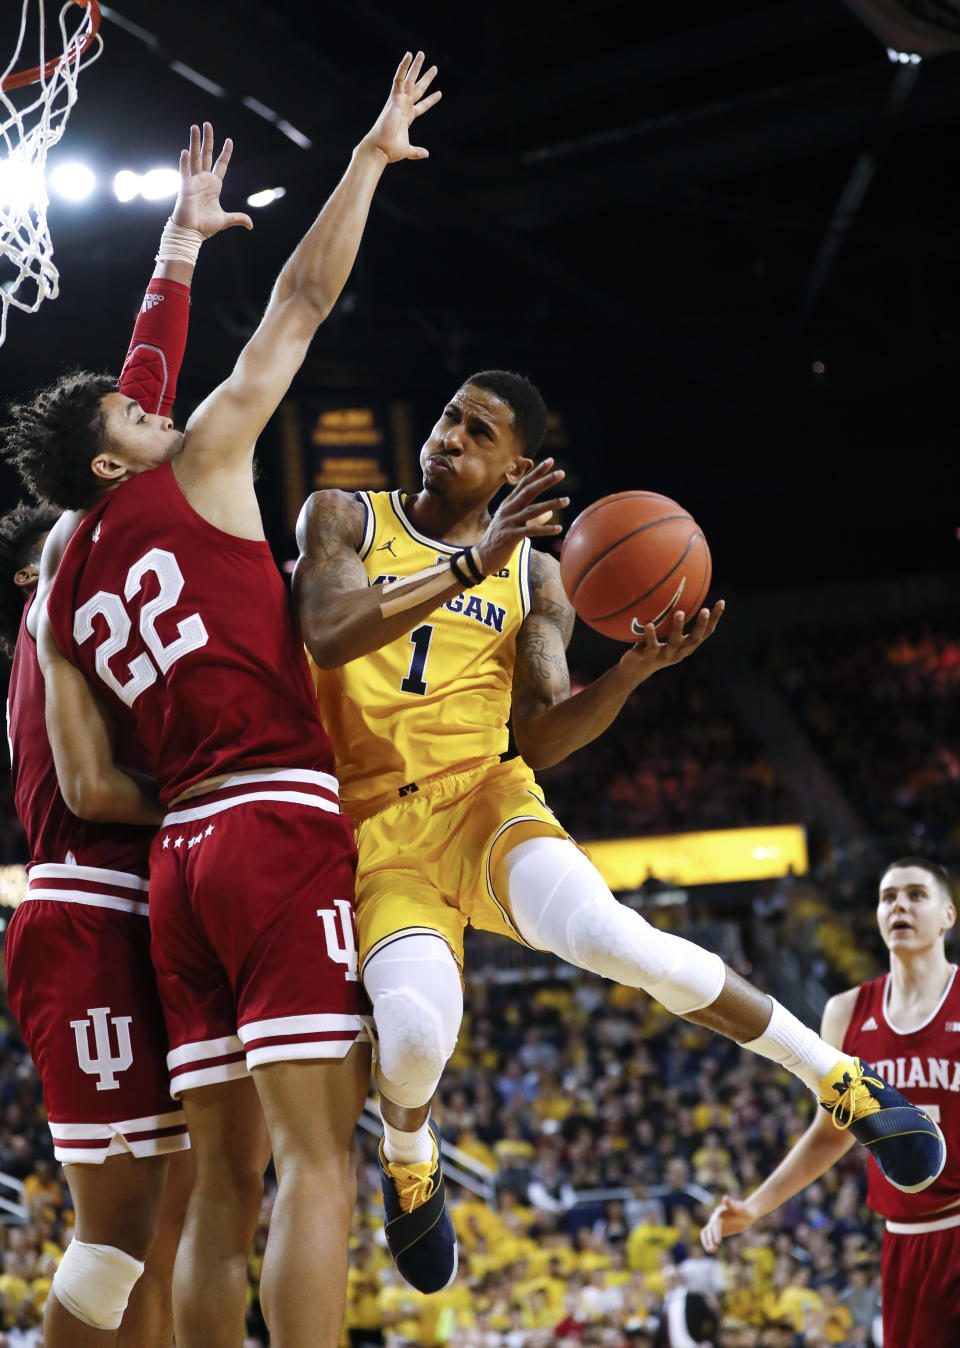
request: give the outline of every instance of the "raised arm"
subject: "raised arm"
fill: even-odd
[[[203,241],[233,226],[253,227],[249,214],[224,211],[219,199],[234,146],[227,137],[217,161],[213,161],[214,135],[211,123],[190,126],[189,145],[180,152],[180,183],[175,207],[162,234],[154,270],[138,314],[119,382],[120,391],[137,400],[146,413],[171,414],[188,332],[190,293],[197,253]]]
[[[83,675],[63,657],[56,644],[48,619],[42,615],[38,635],[38,654],[44,677],[47,734],[53,754],[61,793],[68,808],[79,817],[92,821],[158,825],[162,822],[163,811],[151,786],[119,769],[114,763],[110,729],[105,712],[93,694]]]
[[[340,491],[315,492],[303,506],[297,525],[299,556],[292,581],[304,643],[320,668],[334,668],[379,648],[411,630],[441,604],[466,588],[446,559],[416,575],[372,588],[358,554],[364,532],[365,510],[357,498]],[[482,573],[491,574],[506,564],[522,537],[556,535],[559,526],[539,522],[545,513],[541,494],[561,481],[564,472],[553,468],[553,459],[546,459],[528,472],[501,503],[480,540],[472,549]],[[566,505],[564,497],[550,505]]]
[[[427,94],[437,68],[422,71],[423,53],[412,59],[408,53],[398,67],[386,105],[372,128],[354,150],[349,167],[313,224],[279,274],[261,323],[245,347],[231,375],[201,405],[189,420],[184,450],[174,467],[177,477],[190,502],[207,518],[216,519],[218,497],[229,488],[230,477],[242,477],[246,485],[255,442],[301,365],[311,339],[336,302],[354,264],[376,186],[387,165],[405,159],[426,159],[428,151],[409,142],[411,124],[438,101],[440,93]]]
[[[520,627],[513,686],[512,725],[517,747],[524,760],[536,770],[551,766],[594,739],[611,725],[632,691],[658,671],[687,657],[712,634],[723,611],[722,600],[712,611],[702,610],[689,634],[683,635],[684,613],[675,614],[667,641],[659,642],[653,625],[646,627],[644,640],[629,649],[613,667],[571,698],[565,651],[573,631],[574,611],[561,584],[559,562],[544,553],[531,554],[532,610]]]
[[[708,1253],[714,1253],[723,1238],[744,1231],[756,1221],[774,1211],[790,1198],[818,1179],[850,1149],[855,1140],[848,1129],[837,1129],[829,1112],[817,1108],[813,1122],[766,1180],[745,1200],[738,1200],[726,1195],[711,1215],[701,1234],[701,1242]],[[821,1030],[822,1039],[839,1049],[842,1045],[852,1016],[858,992],[855,988],[831,998],[824,1009]]]
[[[171,411],[188,332],[191,287],[196,258],[191,261],[163,256],[170,248],[170,231],[166,225],[146,294],[159,297],[153,301],[145,300],[139,309],[119,382],[120,391],[137,400],[145,412],[167,414]],[[234,145],[228,137],[217,160],[213,161],[213,127],[205,121],[202,131],[197,125],[190,126],[189,145],[180,153],[180,186],[170,223],[193,234],[194,253],[203,241],[224,230],[239,225],[253,228],[249,215],[225,212],[220,203],[221,190]],[[84,516],[83,511],[66,511],[48,535],[42,554],[37,595],[26,620],[30,633],[36,640],[40,616],[64,549]],[[190,252],[189,241],[180,243],[180,249]]]

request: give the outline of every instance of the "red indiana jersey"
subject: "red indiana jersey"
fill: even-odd
[[[262,768],[305,768],[333,774],[332,747],[319,722],[305,654],[292,617],[288,595],[267,543],[234,537],[204,520],[187,502],[168,463],[128,479],[88,514],[67,546],[48,599],[48,613],[59,650],[83,671],[114,714],[134,722],[137,739],[147,756],[164,805],[206,778]]]
[[[7,713],[14,806],[24,828],[33,862],[68,863],[134,873],[145,877],[148,873],[148,856],[154,829],[113,824],[101,825],[81,820],[67,809],[58,787],[53,758],[46,735],[43,675],[38,661],[36,645],[26,626],[27,615],[33,602],[33,596],[24,609],[9,681]],[[122,743],[118,748],[118,758],[126,757]]]
[[[868,1173],[868,1205],[881,1216],[897,1222],[922,1222],[938,1210],[960,1202],[960,982],[956,968],[939,1005],[924,1025],[910,1031],[900,1031],[890,1022],[886,1009],[889,974],[861,985],[842,1051],[862,1058],[882,1077],[938,1123],[946,1141],[947,1159],[944,1171],[932,1186],[917,1195],[901,1193],[885,1180],[871,1157]]]
[[[72,858],[77,864],[147,875],[149,847],[154,830],[114,824],[98,825],[83,821],[68,811],[60,793],[46,733],[43,681],[34,640],[26,627],[26,614],[34,600],[30,599],[25,607],[14,655],[8,693],[7,718],[15,809],[25,830],[33,862],[63,863]],[[119,384],[120,391],[138,400],[148,412],[170,413],[187,336],[190,288],[180,283],[154,277],[150,282],[136,321]],[[138,758],[130,746],[118,745],[118,760],[136,767]]]

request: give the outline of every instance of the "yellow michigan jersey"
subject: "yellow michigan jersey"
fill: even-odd
[[[378,650],[331,671],[313,668],[321,719],[333,743],[344,809],[358,818],[397,799],[419,782],[497,758],[506,750],[517,632],[530,607],[530,541],[521,541],[503,570],[441,605],[415,629]],[[414,574],[461,549],[420,534],[406,515],[401,491],[356,494],[366,509],[366,526],[360,555],[372,586]]]

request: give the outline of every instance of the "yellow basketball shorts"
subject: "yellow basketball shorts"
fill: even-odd
[[[511,920],[506,896],[495,889],[498,866],[505,851],[530,836],[569,836],[547,805],[530,769],[520,758],[480,766],[427,781],[417,790],[358,823],[356,837],[358,852],[356,908],[360,966],[399,933],[436,933],[448,942],[460,967],[463,963],[463,936],[465,925],[502,934],[525,944]]]

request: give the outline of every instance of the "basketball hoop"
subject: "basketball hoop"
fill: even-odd
[[[61,49],[57,55],[45,60],[44,0],[37,0],[39,24],[39,64],[17,71],[23,53],[31,0],[22,0],[22,15],[15,49],[0,78],[0,306],[0,346],[5,339],[9,306],[35,313],[44,299],[58,297],[59,275],[53,260],[53,248],[46,217],[48,205],[45,175],[47,153],[64,135],[68,117],[77,98],[78,73],[98,57],[103,46],[98,31],[101,17],[98,0],[66,0],[59,14]],[[10,97],[12,91],[34,84],[40,88],[19,110]]]

